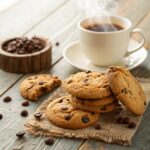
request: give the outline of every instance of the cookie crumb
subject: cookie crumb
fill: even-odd
[[[58,42],[56,42],[55,45],[58,46],[61,44]]]

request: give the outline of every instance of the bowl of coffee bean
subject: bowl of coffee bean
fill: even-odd
[[[35,36],[37,37],[30,37],[32,38],[26,37],[17,37],[9,39],[6,40],[1,43],[0,44],[0,68],[8,72],[17,73],[33,73],[42,71],[47,69],[50,68],[51,64],[51,53],[52,45],[50,41],[48,39],[41,37]]]

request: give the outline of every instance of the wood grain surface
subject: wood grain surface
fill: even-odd
[[[76,22],[81,18],[79,11],[76,6],[75,2],[72,0],[59,0],[55,1],[43,0],[45,1],[37,0],[22,0],[13,5],[8,9],[0,13],[0,27],[1,25],[0,34],[0,40],[4,39],[11,36],[15,36],[28,35],[26,36],[41,35],[50,38],[53,43],[53,48],[52,65],[51,69],[46,72],[48,73],[58,75],[62,79],[80,70],[73,67],[66,63],[62,57],[62,52],[66,45],[73,41],[78,39],[78,35],[76,26]],[[12,150],[15,148],[21,148],[21,150],[49,150],[47,149],[56,150],[125,150],[150,150],[150,143],[149,145],[150,138],[150,127],[149,129],[150,121],[149,119],[150,115],[150,106],[145,114],[141,125],[133,140],[133,143],[131,147],[125,147],[116,145],[108,144],[99,141],[89,140],[80,140],[60,138],[56,138],[54,146],[46,146],[44,143],[45,137],[34,137],[30,135],[26,135],[24,139],[18,140],[15,135],[17,131],[23,130],[23,126],[25,119],[20,116],[20,111],[26,108],[29,112],[29,114],[33,113],[36,108],[48,97],[54,92],[52,92],[47,95],[43,97],[36,103],[30,103],[30,107],[24,108],[21,105],[21,103],[24,99],[20,96],[18,88],[21,81],[30,75],[15,74],[11,74],[0,70],[0,111],[3,115],[3,118],[0,122],[0,150]],[[127,1],[120,0],[120,8],[118,14],[124,16],[128,17],[133,23],[133,27],[139,27],[143,29],[147,38],[146,47],[150,49],[150,35],[149,31],[150,5],[150,1],[134,0],[125,0]],[[137,77],[150,77],[150,66],[149,62],[150,58],[150,52],[145,62],[138,67],[132,70],[132,73]],[[9,103],[4,103],[3,98],[8,95],[12,97],[13,100]],[[61,44],[58,46],[54,46],[57,41]],[[137,36],[136,38],[138,41],[139,39]]]

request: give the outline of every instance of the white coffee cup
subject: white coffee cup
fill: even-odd
[[[130,20],[124,17],[111,15],[107,16],[96,17],[88,18],[82,20],[78,23],[79,35],[79,39],[81,48],[84,52],[86,56],[90,61],[92,64],[100,66],[106,66],[113,65],[117,63],[123,59],[126,55],[129,55],[134,52],[138,50],[143,46],[145,42],[145,38],[143,33],[142,33],[141,29],[137,29],[137,28],[132,30],[132,24]],[[124,28],[123,29],[114,31],[99,32],[93,31],[86,29],[88,25],[89,26],[95,24],[108,23],[108,21],[112,23],[120,26]],[[140,44],[132,50],[129,51],[128,49],[131,36],[134,33],[139,33],[142,38],[142,40]]]

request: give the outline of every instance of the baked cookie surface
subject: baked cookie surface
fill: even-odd
[[[112,111],[116,108],[116,105],[115,98],[110,96],[110,97],[103,98],[101,101],[101,99],[95,100],[82,100],[78,98],[74,97],[72,97],[71,102],[71,103],[75,108],[85,111],[98,113],[102,112],[100,113],[104,113]]]
[[[140,84],[139,83],[132,75],[127,69],[119,67],[113,67],[113,66],[109,68],[107,72],[107,76],[109,81],[110,86],[113,92],[117,98],[122,104],[126,106],[128,110],[129,110],[137,115],[140,115],[144,113],[146,102],[146,100],[144,92]]]
[[[46,93],[50,92],[51,91],[56,87],[60,86],[61,85],[61,81],[57,76],[45,74],[41,74],[39,75],[31,76],[25,79],[20,85],[20,92],[23,97],[29,100],[35,101],[36,100],[41,96]]]
[[[63,81],[62,85],[63,87],[66,91],[67,92],[76,97],[83,99],[97,99],[105,97],[110,95],[111,93],[108,82],[106,75],[103,74],[98,72],[93,72],[87,71],[89,72],[80,72],[73,75],[72,75]]]
[[[80,110],[76,109],[71,103],[70,101],[70,97],[69,96],[65,96],[63,97],[62,97],[52,101],[48,106],[46,112],[47,117],[49,121],[60,127],[70,129],[78,129],[87,127],[93,124],[97,121],[98,121],[100,113],[87,112]]]

